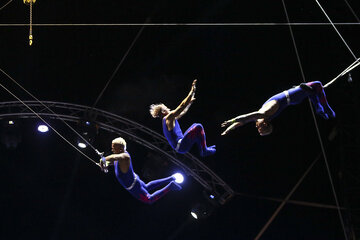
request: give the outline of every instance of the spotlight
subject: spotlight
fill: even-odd
[[[21,122],[18,121],[16,122],[12,120],[2,120],[0,123],[0,142],[5,145],[7,149],[14,150],[17,148],[18,144],[22,141],[21,126]]]
[[[198,219],[198,217],[196,213],[192,211],[191,210],[191,214],[193,218]]]
[[[78,142],[78,147],[79,147],[83,149],[87,147],[85,143],[81,142]]]
[[[218,206],[219,202],[217,201],[219,201],[217,193],[209,190],[204,189],[206,190],[203,190],[203,194],[204,198],[208,201],[207,202],[215,206]]]
[[[200,203],[193,207],[191,211],[191,216],[196,219],[198,220],[203,219],[209,217],[212,213],[214,209],[213,207],[207,204],[200,204]]]
[[[180,184],[183,183],[184,179],[183,175],[180,173],[176,173],[171,176],[175,177],[175,182]]]
[[[48,132],[49,130],[48,126],[47,126],[43,124],[42,124],[38,126],[38,131],[42,133]]]
[[[98,133],[98,126],[92,122],[88,120],[80,120],[78,123],[77,131],[78,129],[79,134],[81,134],[82,138],[78,136],[77,143],[79,147],[84,149],[87,145],[92,143]]]

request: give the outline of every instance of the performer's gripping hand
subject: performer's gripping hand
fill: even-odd
[[[105,172],[105,170],[106,170],[108,166],[107,166],[106,162],[105,162],[101,159],[100,159],[98,164],[97,164],[101,169],[101,170]]]

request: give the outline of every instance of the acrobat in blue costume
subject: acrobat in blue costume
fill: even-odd
[[[181,186],[175,183],[175,178],[172,176],[165,178],[160,179],[151,181],[145,184],[133,170],[132,163],[130,157],[130,163],[128,171],[124,174],[120,169],[118,161],[114,161],[115,174],[117,179],[122,186],[133,196],[137,199],[147,204],[151,204],[155,202],[165,195],[171,190],[177,190],[175,191],[181,190]],[[166,185],[166,186],[159,190],[158,190],[151,194],[149,192],[159,188],[165,185]]]
[[[241,115],[232,119],[226,121],[222,123],[222,127],[228,127],[221,135],[226,135],[230,131],[249,122],[255,121],[257,130],[261,136],[267,135],[272,132],[272,126],[269,122],[279,115],[287,106],[294,105],[301,103],[308,96],[316,110],[316,113],[325,119],[334,118],[336,113],[332,110],[327,101],[323,86],[320,81],[313,81],[315,82],[304,83],[275,95],[268,99],[259,110],[251,113]]]
[[[161,103],[159,104],[152,104],[150,107],[150,114],[155,118],[162,118],[162,127],[164,135],[168,141],[171,147],[177,152],[183,154],[187,153],[191,149],[194,144],[199,148],[200,155],[204,157],[215,154],[216,150],[215,145],[209,146],[209,148],[206,144],[206,137],[204,129],[202,125],[198,123],[195,123],[183,133],[180,127],[178,120],[184,115],[185,115],[192,103],[195,99],[195,95],[196,85],[197,80],[194,80],[192,86],[191,90],[187,96],[175,110],[170,110],[168,107]]]
[[[106,157],[101,157],[99,165],[103,171],[107,172],[109,166],[114,165],[115,174],[117,179],[122,186],[132,195],[137,199],[145,203],[150,204],[155,202],[172,190],[181,190],[181,186],[175,182],[175,177],[171,176],[166,178],[155,180],[145,184],[133,170],[132,161],[130,155],[126,150],[126,143],[123,138],[119,137],[112,141],[112,152],[114,153]],[[152,193],[148,193],[154,190],[165,185],[166,186]]]

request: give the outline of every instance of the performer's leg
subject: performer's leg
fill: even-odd
[[[323,107],[320,103],[314,87],[312,85],[311,87],[311,82],[309,83],[302,83],[300,84],[300,88],[301,88],[309,94],[309,98],[313,105],[317,114],[321,116],[325,119],[328,119],[328,115],[325,112]]]
[[[324,114],[323,116],[320,112],[320,116],[321,114],[324,118],[328,119],[328,116],[333,117],[335,117],[335,112],[332,110],[327,101],[323,86],[322,86],[321,82],[317,81],[313,81],[315,82],[310,82],[306,84],[310,86],[315,90],[315,96],[314,96],[311,98],[310,98],[314,104],[315,105],[320,108],[320,106],[322,107]]]
[[[151,191],[159,187],[169,183],[175,180],[176,179],[172,176],[169,177],[155,180],[149,182],[143,186],[147,191]]]
[[[315,91],[312,91],[311,88],[310,88],[303,87],[308,85],[300,84],[300,86],[289,89],[288,92],[290,100],[290,105],[295,105],[299,104],[306,98],[315,93]]]
[[[167,194],[169,191],[174,190],[178,191],[181,190],[181,186],[176,183],[173,181],[171,182],[163,188],[157,191],[152,194],[149,194],[147,190],[145,189],[145,185],[141,180],[141,186],[139,190],[138,199],[143,202],[148,204],[152,204]]]
[[[200,155],[205,157],[206,156],[214,154],[216,152],[215,145],[208,147],[206,145],[206,137],[203,126],[201,124],[195,123],[188,129],[187,129],[181,142],[180,146],[178,150],[179,153],[185,153],[189,151],[193,145],[194,144],[196,143],[200,150]]]

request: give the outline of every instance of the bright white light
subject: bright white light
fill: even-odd
[[[86,144],[81,142],[79,142],[78,145],[79,147],[84,149],[85,147],[86,149]]]
[[[48,132],[49,128],[45,125],[39,125],[38,127],[38,131],[43,133]]]
[[[10,120],[8,123],[9,125],[13,125],[14,123],[14,121]]]
[[[192,211],[191,210],[191,214],[193,218],[198,219],[198,217],[196,213]]]
[[[87,121],[84,123],[89,126],[91,124],[89,123],[91,122]]]
[[[184,180],[184,178],[182,174],[180,173],[176,173],[171,176],[175,177],[175,182],[181,184]]]
[[[214,199],[214,195],[212,195],[208,196],[212,199]]]

